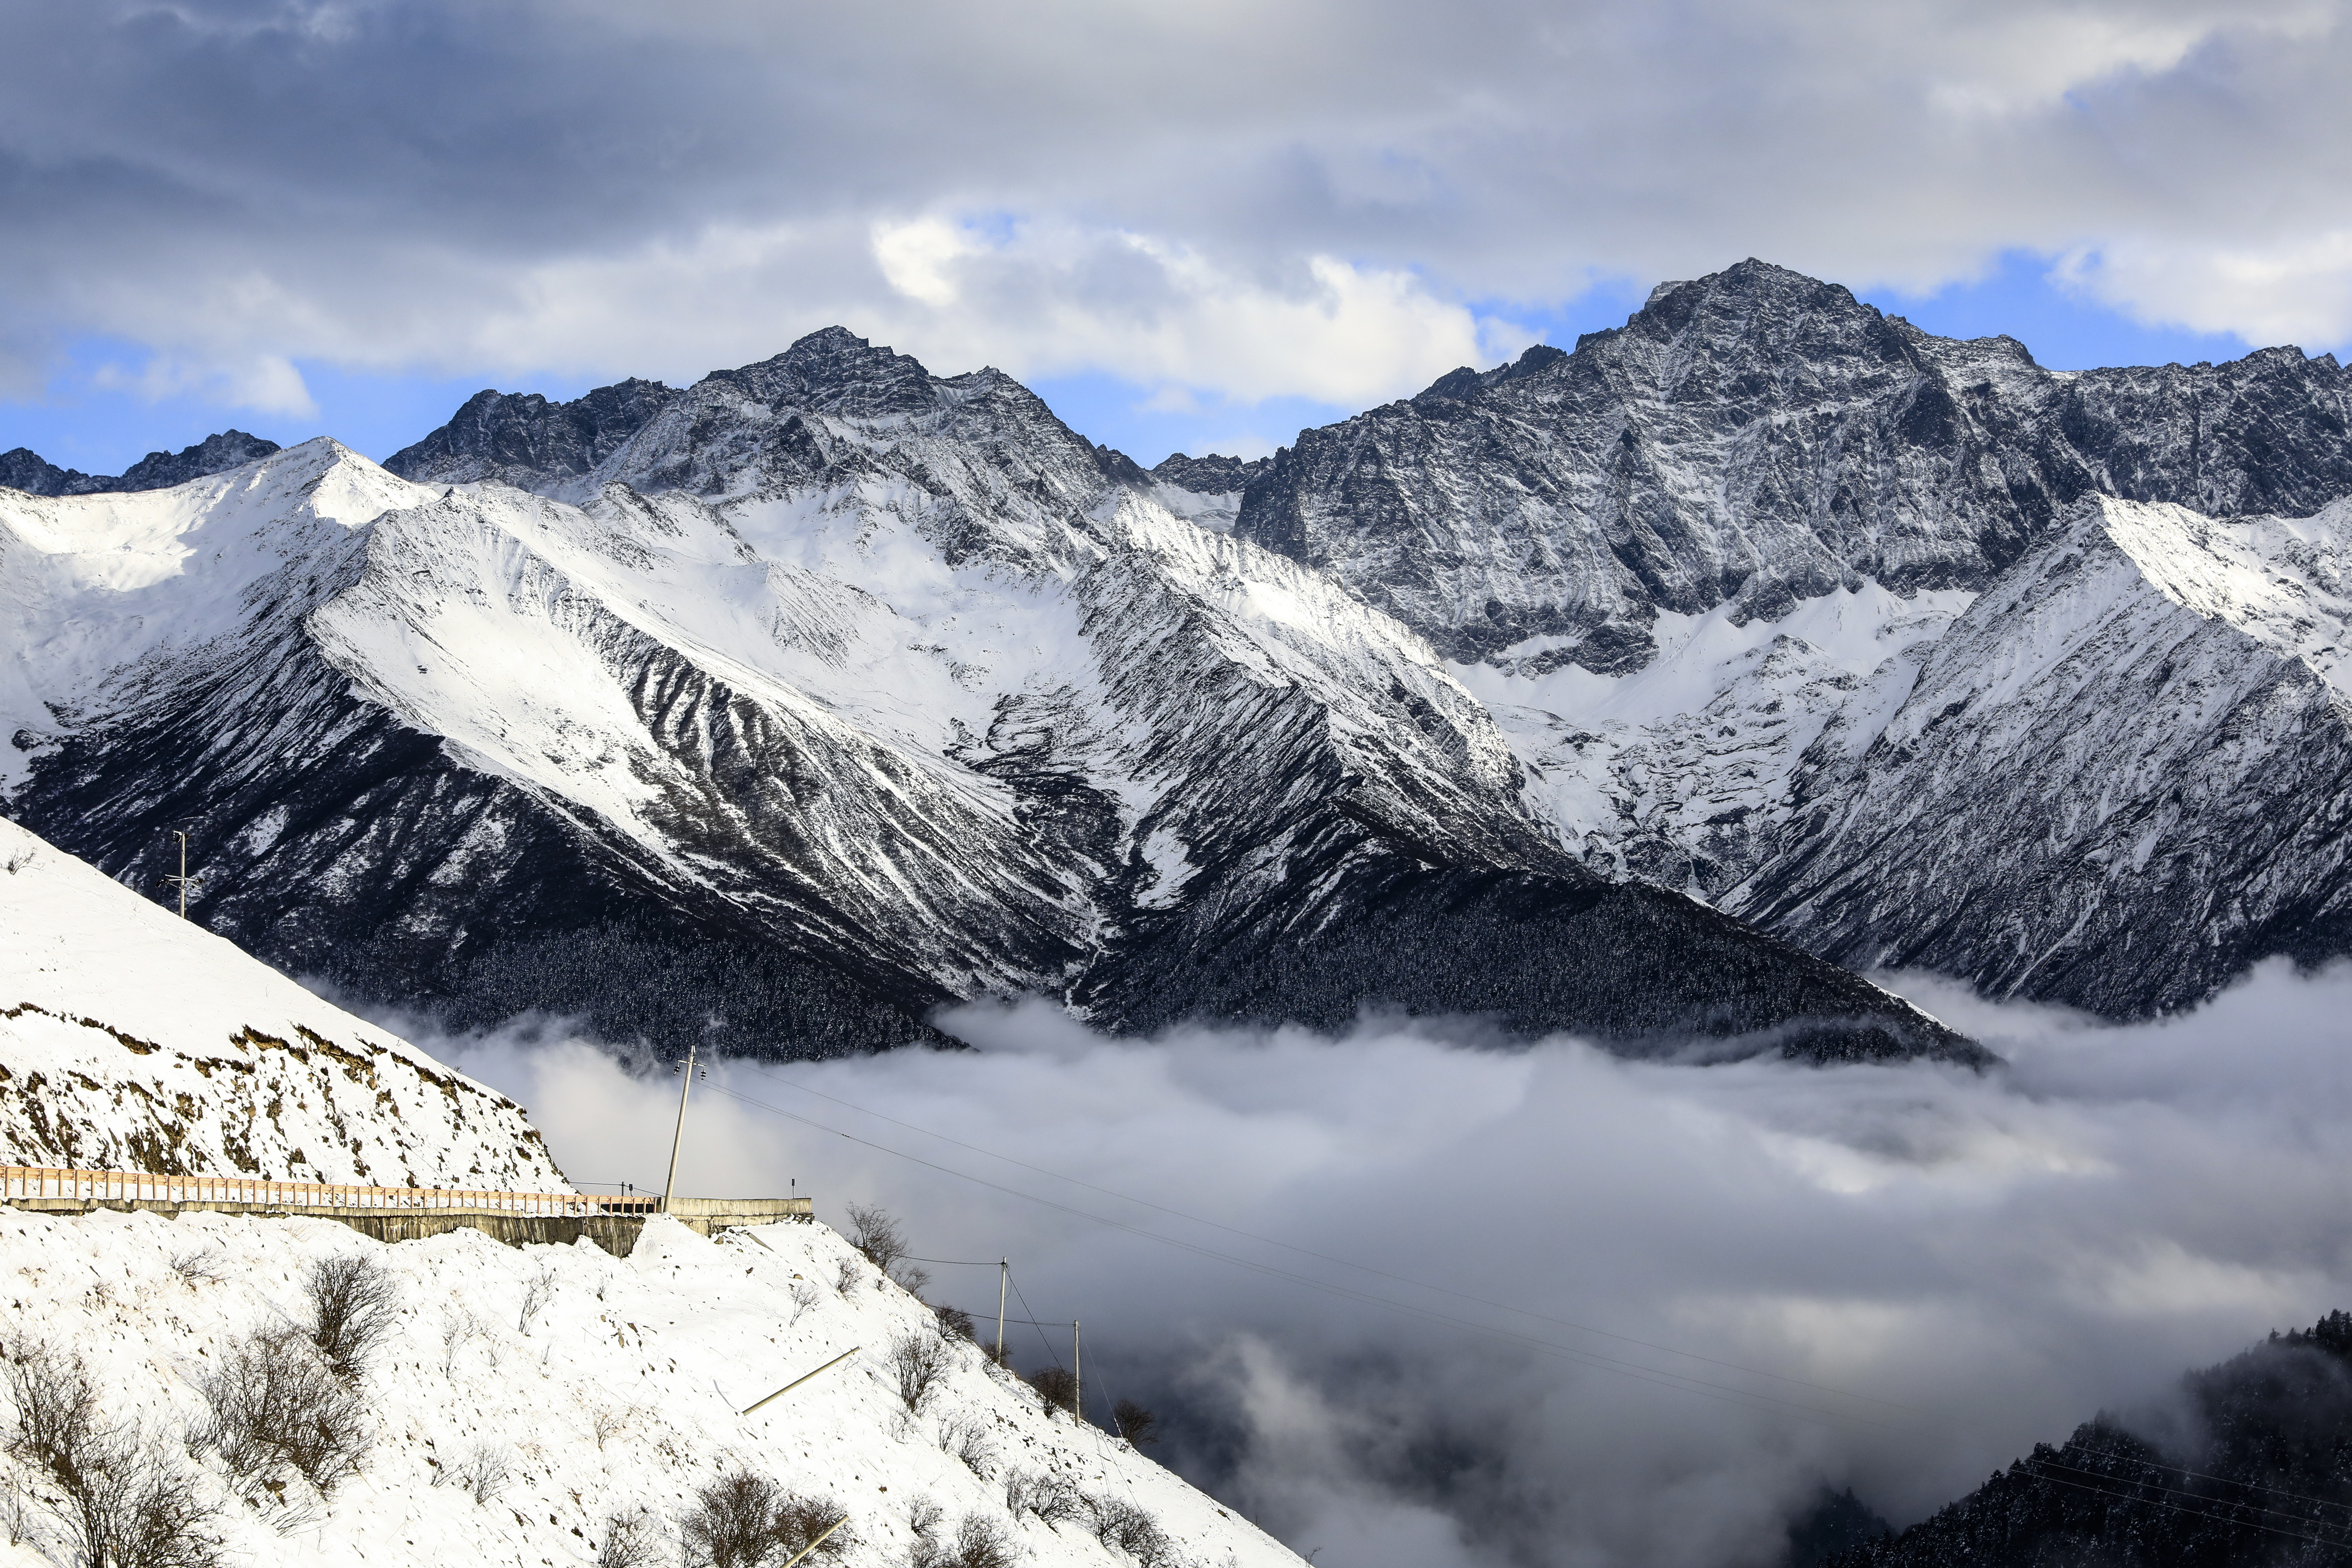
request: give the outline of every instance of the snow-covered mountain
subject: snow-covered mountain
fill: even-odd
[[[571,1191],[521,1110],[503,1096],[447,1069],[414,1047],[334,1007],[216,937],[130,890],[12,823],[0,819],[0,1163],[184,1173],[254,1174],[273,1180]]]
[[[2346,874],[2352,779],[2352,500],[2305,516],[2212,520],[2178,506],[2094,499],[2081,504],[2070,526],[1990,586],[1931,648],[1906,699],[1859,752],[1834,738],[1810,750],[1790,785],[1797,811],[1769,868],[1726,901],[1813,949],[1860,965],[1916,965],[1975,975],[1987,984],[2117,1014],[2194,1003],[2264,955],[2285,952],[2310,963],[2352,951],[2352,891]]]
[[[329,1220],[106,1214],[68,1219],[0,1209],[0,1273],[11,1308],[12,1352],[47,1351],[61,1369],[75,1356],[96,1394],[98,1423],[131,1433],[133,1449],[187,1500],[177,1522],[185,1541],[218,1543],[209,1561],[426,1568],[450,1563],[573,1564],[677,1563],[707,1489],[746,1475],[847,1519],[826,1568],[1034,1563],[1044,1568],[1295,1568],[1300,1558],[1104,1430],[1052,1411],[968,1341],[943,1338],[931,1310],[879,1275],[824,1226],[788,1224],[709,1239],[656,1215],[625,1260],[580,1246],[506,1247],[470,1229],[384,1247]],[[281,1462],[239,1475],[208,1431],[207,1386],[258,1343],[282,1361],[307,1357],[305,1275],[320,1260],[353,1258],[381,1267],[394,1292],[386,1338],[362,1367],[349,1411],[356,1437],[320,1466],[326,1492]],[[9,1517],[0,1531],[0,1566],[28,1568],[72,1561],[62,1489],[26,1446],[0,1458]],[[909,1399],[894,1355],[902,1343],[929,1349],[939,1369]],[[848,1358],[748,1415],[738,1412],[843,1355]],[[634,1536],[642,1556],[614,1550],[614,1535]]]
[[[1896,998],[1680,895],[1596,876],[1530,812],[1509,741],[1423,637],[1323,574],[1234,536],[1209,515],[1242,465],[1152,476],[1075,436],[1020,384],[992,370],[950,378],[836,330],[679,392],[635,383],[567,405],[488,396],[384,470],[325,440],[151,495],[0,499],[0,584],[23,636],[0,717],[17,748],[5,779],[9,812],[130,880],[152,879],[170,824],[194,821],[206,879],[193,908],[205,923],[286,969],[477,1024],[532,1008],[584,1015],[608,1037],[674,1043],[719,1028],[739,1051],[814,1053],[932,1038],[920,1016],[942,1001],[1027,990],[1066,995],[1105,1024],[1139,1029],[1195,1013],[1345,1024],[1365,1005],[1493,1013],[1519,1030],[1570,1027],[1628,1041],[1698,1030],[1832,1056],[1973,1049]],[[1194,521],[1162,502],[1171,486],[1201,503]]]
[[[1431,638],[1494,715],[1525,768],[1529,812],[1596,869],[1687,891],[1842,963],[1931,965],[1993,988],[2129,1016],[2195,1000],[2267,953],[2316,959],[2347,952],[2336,837],[2345,795],[2334,521],[2352,487],[2352,378],[2331,358],[2272,348],[2229,364],[2049,373],[2012,339],[1939,340],[1815,279],[1752,261],[1694,282],[1662,285],[1625,326],[1486,372],[1456,371],[1418,396],[1302,436],[1248,484],[1234,531],[1331,576]]]

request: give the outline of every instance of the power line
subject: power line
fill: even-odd
[[[1629,1336],[1388,1271],[1209,1219],[1042,1167],[863,1107],[745,1062],[758,1075],[812,1096],[970,1152],[1192,1223],[1422,1289],[1615,1341],[1834,1395],[1917,1412],[1916,1405],[1822,1384]]]
[[[2236,1528],[2254,1529],[2337,1550],[2344,1549],[2346,1542],[2249,1521],[2233,1520],[2226,1516],[2152,1499],[2137,1498],[2126,1493],[2062,1479],[2054,1476],[2042,1475],[2035,1478],[2047,1483],[2074,1488],[2119,1501],[2160,1508],[2206,1521]],[[2025,1463],[2032,1464],[2042,1462],[2029,1458]]]
[[[1771,1407],[1816,1419],[1843,1421],[1891,1430],[1906,1430],[1906,1426],[1848,1413],[1828,1411],[1762,1393],[1711,1383],[1656,1367],[1649,1367],[1370,1294],[1172,1237],[999,1184],[851,1134],[720,1086],[717,1090],[739,1101],[953,1177],[1197,1255],[1369,1304],[1511,1341],[1654,1385],[1754,1408]],[[1178,1217],[1387,1279],[1626,1342],[1832,1394],[1916,1412],[1917,1405],[1864,1395],[1623,1336],[1416,1280],[1211,1221],[1047,1170],[857,1106],[756,1068],[763,1076],[859,1112],[1007,1163]],[[2352,1502],[2333,1502],[2267,1485],[2118,1455],[2107,1457],[2152,1469],[2170,1471],[2323,1506],[2352,1510]],[[1001,1267],[998,1260],[958,1260],[915,1258],[909,1260],[952,1266]],[[1062,1326],[1048,1321],[1021,1320],[1037,1325],[1042,1347],[1056,1367],[1062,1364],[1041,1331],[1044,1326]],[[2251,1503],[2231,1503],[2216,1499],[2220,1506],[2249,1509],[2289,1518],[2298,1517],[2284,1510],[2264,1509]],[[2053,1476],[2042,1478],[2062,1485],[2074,1485]],[[2158,1488],[2182,1496],[2198,1495],[2168,1488]],[[2302,1521],[2324,1528],[2334,1528],[2320,1521]],[[2051,1466],[2056,1461],[2033,1459],[2027,1462]],[[2335,1544],[2310,1537],[2299,1537],[2323,1545]],[[1024,1310],[1034,1311],[1024,1297],[1020,1297]],[[2078,1474],[2095,1475],[2099,1472],[2076,1470]]]
[[[1843,1421],[1891,1430],[1904,1429],[1902,1425],[1860,1415],[1826,1410],[1769,1394],[1734,1387],[1557,1342],[1361,1291],[1170,1237],[971,1174],[841,1131],[716,1084],[715,1090],[739,1101],[953,1177],[1205,1258],[1343,1298],[1509,1341],[1640,1381],[1753,1408],[1775,1408],[1817,1420]]]

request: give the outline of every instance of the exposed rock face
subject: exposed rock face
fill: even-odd
[[[1247,460],[1213,454],[1197,459],[1179,452],[1169,457],[1149,471],[1154,480],[1201,494],[1239,493],[1272,466],[1273,458]]]
[[[594,390],[570,403],[552,403],[537,394],[503,394],[486,389],[467,401],[445,426],[387,459],[390,471],[426,482],[472,482],[490,479],[529,489],[590,472],[678,394],[661,383],[634,379]]]
[[[164,816],[203,820],[201,917],[280,963],[483,1022],[530,1007],[584,1015],[607,1037],[671,1045],[714,1029],[735,1049],[814,1054],[933,1038],[921,1016],[943,1000],[1032,990],[1066,995],[1118,1028],[1194,1016],[1345,1021],[1364,1005],[1496,1013],[1517,1029],[1578,1028],[1635,1046],[1699,1034],[1819,1057],[1981,1053],[1889,994],[1677,895],[1614,884],[1585,868],[1526,807],[1522,768],[1489,716],[1421,637],[1317,572],[1171,513],[1154,479],[1069,431],[1025,388],[992,370],[947,379],[836,329],[680,392],[562,404],[474,399],[467,419],[402,454],[406,481],[322,441],[154,502],[30,501],[0,515],[0,579],[23,596],[25,625],[99,611],[120,618],[106,658],[78,664],[29,647],[11,810],[128,878],[152,873]],[[126,546],[145,552],[143,598],[105,597],[81,564]]]
[[[2352,491],[2352,382],[2334,361],[2274,348],[2226,365],[2050,374],[2012,339],[1939,340],[1858,302],[1845,289],[1752,260],[1698,281],[1661,285],[1624,328],[1581,337],[1573,354],[1544,350],[1495,373],[1454,372],[1420,395],[1298,437],[1250,487],[1236,526],[1242,536],[1328,572],[1459,659],[1485,658],[1535,636],[1562,637],[1576,661],[1611,674],[1637,658],[1660,612],[1696,616],[1727,604],[1739,618],[1776,619],[1799,602],[1868,578],[1895,592],[1981,587],[2051,531],[2070,503],[2093,492],[2183,504],[2210,513],[2307,512]]]
[[[2273,348],[2228,364],[2051,374],[2011,339],[1937,340],[1813,280],[1753,261],[1696,282],[1663,285],[1624,328],[1493,372],[1454,372],[1419,396],[1300,437],[1246,491],[1234,531],[1323,570],[1432,638],[1495,716],[1527,770],[1528,807],[1591,868],[1691,892],[1843,963],[1934,966],[1991,988],[2129,1016],[2193,1001],[2270,952],[2313,960],[2352,949],[2341,905],[2344,752],[2336,500],[2352,495],[2351,381],[2332,358]]]
[[[2122,1015],[2196,1002],[2260,957],[2282,952],[2309,962],[2352,950],[2352,501],[2304,519],[2210,520],[2179,507],[2092,500],[2068,528],[2001,578],[1934,646],[1909,697],[1857,758],[1832,745],[1809,752],[1794,781],[1798,811],[1765,872],[1727,901],[1808,948],[1860,966],[1922,966],[1970,974],[1987,986]]]
[[[176,454],[154,451],[120,476],[91,476],[77,470],[58,468],[23,447],[0,454],[0,487],[42,496],[54,496],[159,489],[227,470],[280,450],[276,443],[232,429],[207,437],[205,440]]]

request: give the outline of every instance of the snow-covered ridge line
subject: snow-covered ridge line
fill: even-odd
[[[100,1391],[102,1418],[135,1428],[151,1455],[182,1479],[233,1559],[279,1563],[434,1568],[450,1563],[590,1564],[617,1525],[633,1519],[669,1554],[703,1489],[733,1475],[761,1476],[848,1515],[844,1568],[896,1568],[970,1530],[985,1531],[1043,1568],[1294,1568],[1299,1558],[1116,1438],[1049,1410],[968,1342],[942,1340],[937,1318],[820,1225],[786,1225],[709,1241],[656,1216],[625,1260],[588,1247],[507,1248],[472,1231],[383,1247],[327,1221],[99,1215],[67,1221],[0,1209],[0,1279],[21,1337],[82,1358]],[[355,1257],[387,1270],[394,1297],[390,1337],[360,1373],[366,1416],[354,1469],[321,1493],[297,1474],[240,1488],[217,1451],[192,1439],[207,1413],[203,1384],[245,1335],[308,1319],[300,1281],[317,1260]],[[30,1526],[54,1543],[57,1487],[24,1460],[0,1456]],[[937,1346],[938,1370],[910,1395],[895,1360],[898,1345]],[[31,1542],[0,1545],[0,1568],[39,1568]],[[747,1415],[761,1397],[847,1352],[847,1360]]]

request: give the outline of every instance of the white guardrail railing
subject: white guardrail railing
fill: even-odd
[[[22,1200],[236,1205],[292,1209],[494,1212],[530,1216],[643,1216],[660,1211],[660,1198],[471,1189],[433,1189],[276,1181],[240,1176],[159,1174],[7,1165],[0,1167],[0,1203]],[[790,1200],[746,1200],[761,1207],[790,1205]]]

